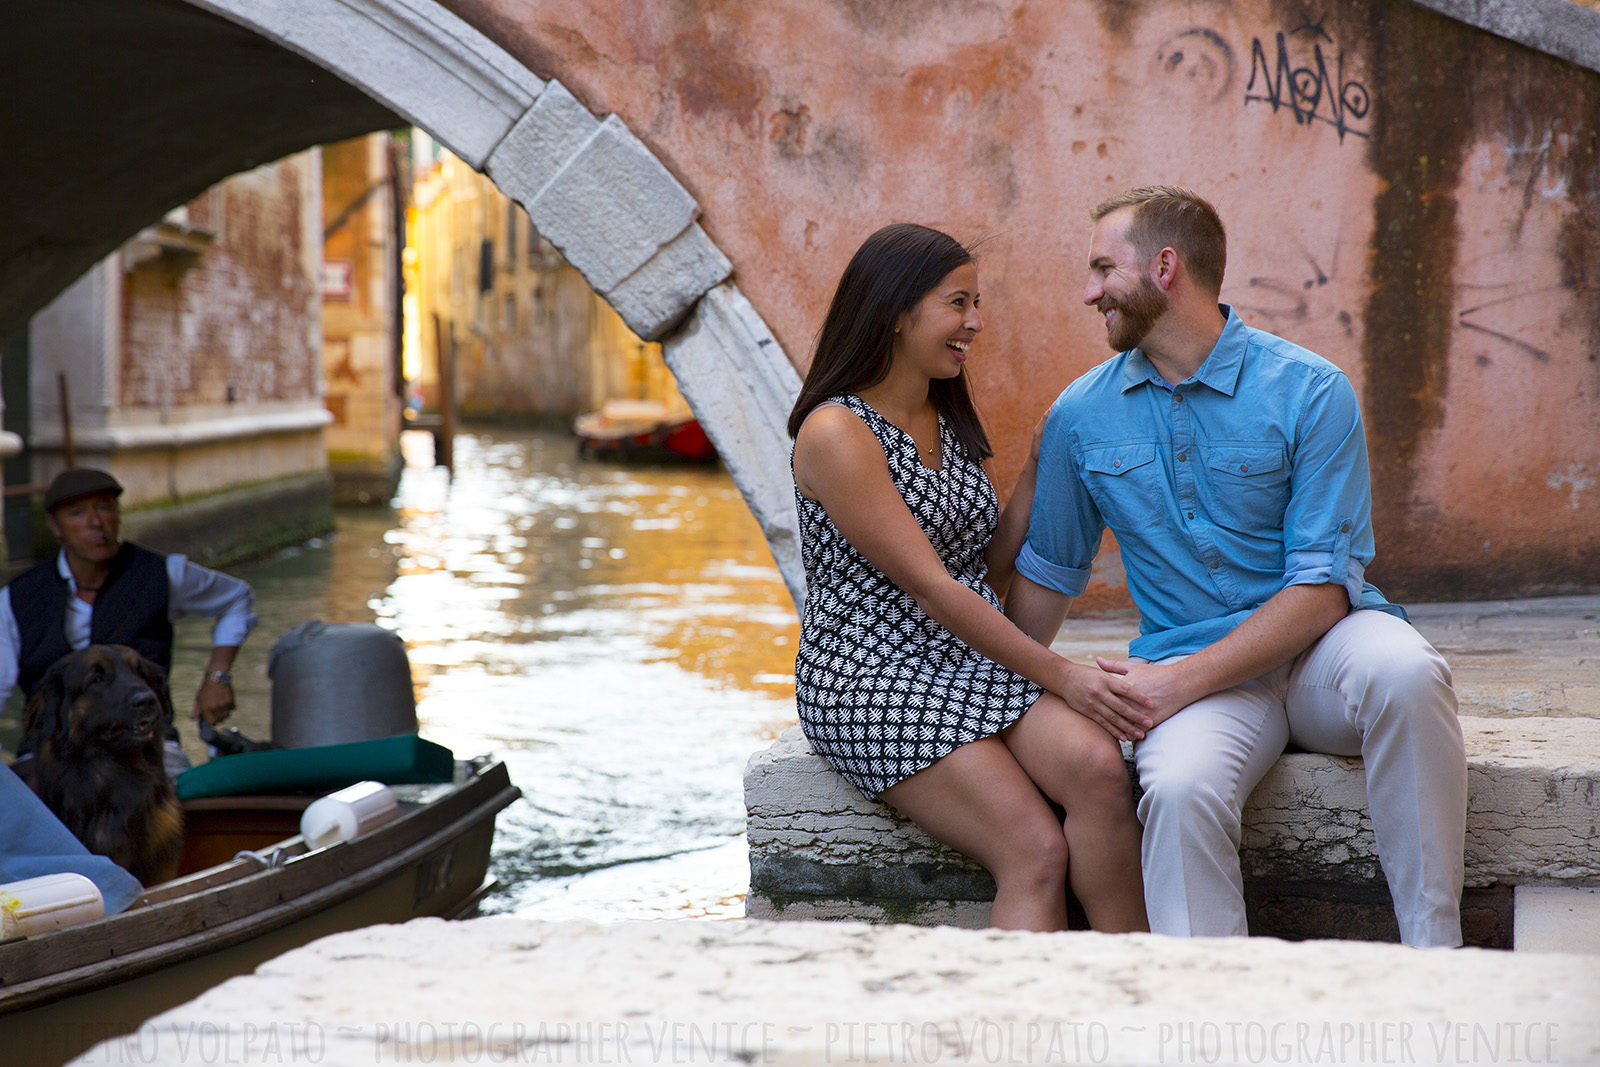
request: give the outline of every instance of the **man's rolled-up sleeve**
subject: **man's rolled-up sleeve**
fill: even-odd
[[[253,611],[253,589],[241,579],[194,564],[180,554],[168,556],[167,565],[171,594],[168,607],[173,618],[189,615],[203,615],[214,619],[212,642],[214,646],[240,646],[259,621]]]
[[[1042,439],[1035,490],[1027,536],[1016,561],[1017,571],[1035,583],[1071,597],[1080,596],[1087,585],[1103,531],[1103,520],[1078,476],[1070,454],[1067,421],[1058,405],[1049,415]]]
[[[1289,500],[1284,522],[1285,564],[1284,585],[1335,584],[1345,587],[1352,607],[1360,603],[1365,567],[1374,557],[1369,466],[1364,431],[1355,394],[1344,374],[1328,374],[1309,395],[1299,423],[1303,429],[1296,444]]]

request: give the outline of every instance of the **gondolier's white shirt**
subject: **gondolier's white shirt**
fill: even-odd
[[[194,564],[183,554],[170,554],[165,558],[169,582],[168,615],[171,620],[190,615],[213,617],[212,646],[239,646],[259,621],[253,611],[253,589],[243,580]],[[0,706],[9,698],[17,682],[20,635],[8,587],[0,588]],[[58,572],[68,583],[70,591],[63,630],[69,647],[77,651],[89,645],[92,606],[77,597],[77,589],[63,550],[57,557]]]

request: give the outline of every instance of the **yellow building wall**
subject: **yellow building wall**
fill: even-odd
[[[454,351],[456,408],[465,417],[531,416],[567,419],[616,398],[657,401],[671,411],[688,411],[656,344],[643,342],[534,229],[526,214],[488,179],[446,152],[416,179],[408,226],[406,320],[406,377],[419,384],[424,403],[431,409],[439,404],[439,350]]]

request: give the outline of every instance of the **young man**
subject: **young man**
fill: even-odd
[[[1114,734],[1135,740],[1147,905],[1152,931],[1180,935],[1246,934],[1238,845],[1244,800],[1291,740],[1305,750],[1364,757],[1373,829],[1406,944],[1459,945],[1466,791],[1465,758],[1449,670],[1440,655],[1363,576],[1374,552],[1366,446],[1354,390],[1338,367],[1302,348],[1249,326],[1218,300],[1226,257],[1224,228],[1211,204],[1186,189],[1147,186],[1096,207],[1084,302],[1102,313],[1114,357],[1067,387],[1046,417],[1029,529],[1006,610],[1024,631],[1049,644],[1086,581],[1105,528],[1114,532],[1142,625],[1127,662],[1101,661],[1101,669],[1124,674],[1153,702],[1149,722],[1100,720]]]
[[[44,502],[49,527],[62,546],[58,555],[22,573],[0,592],[0,705],[18,684],[27,695],[53,663],[68,652],[95,643],[128,645],[169,672],[172,664],[173,620],[189,613],[215,618],[212,651],[194,703],[194,716],[214,725],[235,708],[230,670],[239,647],[256,623],[251,586],[238,579],[192,564],[182,555],[163,556],[119,539],[121,485],[108,473],[90,468],[72,468],[56,476],[46,490]],[[171,723],[167,724],[167,762],[169,773],[176,775],[189,765]]]

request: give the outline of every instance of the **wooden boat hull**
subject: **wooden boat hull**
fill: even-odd
[[[458,783],[393,787],[405,803],[401,817],[361,838],[310,852],[298,837],[276,832],[312,798],[237,798],[190,802],[191,833],[202,851],[230,840],[265,839],[281,850],[276,859],[236,858],[151,889],[141,903],[117,916],[40,936],[0,943],[0,1043],[7,1065],[59,1065],[98,1042],[135,1031],[144,1020],[288,950],[336,932],[423,916],[453,917],[471,908],[484,888],[496,814],[519,796],[501,763],[495,761]]]
[[[646,462],[691,463],[709,463],[718,458],[715,449],[700,423],[694,418],[656,421],[609,419],[597,412],[578,416],[573,425],[579,455],[588,458]]]

